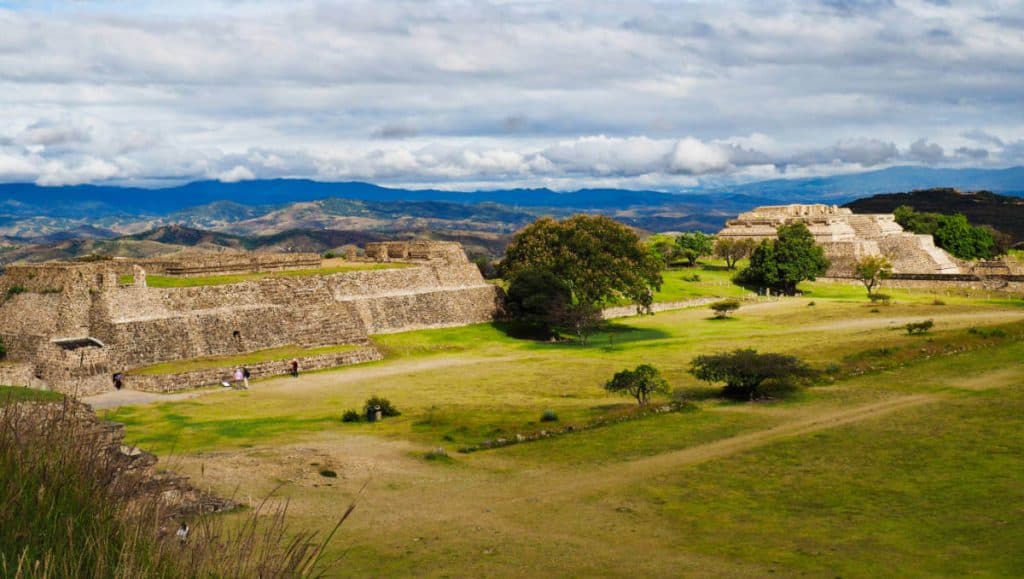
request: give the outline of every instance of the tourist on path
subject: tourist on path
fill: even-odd
[[[249,379],[251,376],[251,371],[246,367],[242,367],[243,380],[245,389],[249,389]]]
[[[290,369],[292,377],[298,377],[298,368],[299,364],[297,359],[293,358],[290,362]]]
[[[234,374],[234,378],[235,386],[241,388],[247,388],[247,385],[244,384],[245,378],[242,368],[236,368]]]

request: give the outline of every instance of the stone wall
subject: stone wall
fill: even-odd
[[[382,245],[373,251],[393,251],[411,263],[408,267],[320,275],[276,276],[235,284],[175,288],[147,288],[138,265],[130,263],[65,264],[16,270],[6,283],[28,281],[47,288],[59,283],[60,291],[18,293],[0,303],[0,335],[15,359],[34,363],[36,373],[57,389],[85,394],[111,389],[111,374],[166,361],[212,356],[228,356],[289,345],[309,347],[339,344],[369,344],[369,334],[462,325],[492,320],[497,309],[501,290],[485,282],[458,244],[434,242],[406,242]],[[96,339],[101,346],[86,340],[78,345],[56,345],[53,340]],[[119,285],[119,277],[126,271],[137,277],[132,285]]]
[[[232,382],[234,369],[226,367],[174,374],[152,375],[126,374],[124,380],[124,387],[128,389],[151,392],[170,392],[207,385],[218,385],[225,381]],[[370,346],[347,352],[298,357],[300,373],[311,371],[369,362],[383,359],[383,354],[375,347]],[[251,375],[250,379],[262,378],[286,375],[290,373],[290,368],[287,362],[278,360],[258,363],[246,366]]]
[[[208,254],[204,253],[176,257],[172,259],[153,259],[139,260],[135,262],[143,267],[147,272],[186,277],[267,272],[300,269],[316,269],[322,266],[322,257],[314,253],[228,253]]]
[[[995,293],[1011,295],[1019,295],[1024,294],[1024,275],[986,276],[980,276],[968,274],[895,274],[892,278],[883,280],[880,291],[884,293],[887,288],[908,289],[952,293],[966,295],[981,293]],[[861,285],[861,281],[848,277],[827,277],[818,279],[823,281],[853,285]]]
[[[9,386],[18,386],[27,387],[33,384],[35,380],[34,369],[34,365],[27,363],[12,363],[0,362],[0,385]]]

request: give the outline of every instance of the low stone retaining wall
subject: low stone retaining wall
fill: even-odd
[[[0,363],[0,385],[29,387],[35,380],[33,365],[25,363]]]
[[[761,301],[765,298],[759,298],[755,294],[751,294],[747,297],[741,298],[711,297],[695,298],[696,299],[677,301],[656,303],[652,305],[651,312],[654,313],[707,305],[720,301],[728,299],[738,299],[741,301]],[[634,316],[638,315],[635,305],[606,308],[603,312],[604,319],[614,319]]]
[[[885,288],[906,289],[913,289],[929,291],[940,291],[946,293],[976,294],[980,292],[1006,293],[1011,294],[1024,292],[1024,276],[1015,275],[980,276],[969,274],[895,274],[890,278],[882,281],[881,290],[884,294]],[[853,285],[862,285],[858,279],[842,277],[818,278],[823,281]]]
[[[131,390],[164,393],[204,386],[220,384],[225,381],[233,382],[234,367],[199,370],[175,374],[153,375],[125,374],[124,387]],[[383,359],[383,355],[376,347],[370,346],[346,352],[299,357],[299,373],[375,361]],[[251,375],[250,380],[260,378],[287,375],[290,371],[289,360],[276,360],[247,365]]]

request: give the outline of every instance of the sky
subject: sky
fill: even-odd
[[[1007,167],[1024,163],[1024,1],[905,0],[673,1],[378,0],[343,2],[286,1],[0,0],[0,182],[33,182],[44,185],[91,183],[162,185],[202,179],[238,180],[295,176],[327,181],[360,180],[390,185],[463,189],[528,186],[563,190],[597,186],[674,190],[709,184],[856,172],[907,164],[940,167]]]

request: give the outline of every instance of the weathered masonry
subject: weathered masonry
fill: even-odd
[[[806,224],[818,244],[822,245],[831,264],[826,277],[840,280],[853,278],[855,265],[863,256],[884,254],[893,264],[893,277],[885,282],[887,286],[928,289],[996,290],[1017,291],[1024,289],[1024,272],[1017,271],[1012,263],[999,261],[981,262],[974,264],[961,261],[934,245],[932,236],[908,233],[896,222],[893,214],[854,214],[850,209],[820,204],[810,205],[793,204],[782,206],[764,206],[742,214],[736,219],[728,221],[725,228],[719,233],[719,237],[748,238],[758,240],[775,238],[778,226],[799,222]]]
[[[310,347],[343,344],[362,346],[348,355],[335,358],[320,356],[310,362],[329,366],[336,361],[379,359],[380,355],[370,342],[369,335],[417,329],[456,326],[493,320],[500,290],[484,281],[458,244],[437,242],[387,243],[388,256],[382,258],[373,247],[367,248],[376,260],[402,260],[406,267],[318,275],[272,276],[226,285],[167,288],[147,288],[145,269],[138,262],[120,261],[9,266],[0,279],[0,337],[8,349],[8,375],[23,375],[25,367],[56,390],[83,395],[112,389],[111,375],[162,362],[211,356],[228,356],[291,345]],[[186,276],[289,269],[286,257],[255,259],[230,256],[222,263],[206,255],[193,263],[161,263],[159,270]],[[308,255],[297,255],[290,268],[305,269],[321,265]],[[137,386],[167,390],[170,386],[139,377]],[[129,372],[125,387],[135,387]]]
[[[891,214],[853,214],[850,209],[819,204],[813,205],[794,204],[783,206],[764,206],[742,214],[737,219],[728,221],[725,228],[718,235],[722,237],[746,237],[758,240],[775,238],[778,226],[799,222],[806,224],[818,244],[823,246],[831,264],[827,276],[832,277],[851,277],[857,260],[868,255],[886,255],[892,263],[894,272],[925,274],[961,274],[960,265],[954,257],[934,245],[931,235],[919,235],[905,232]]]

